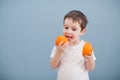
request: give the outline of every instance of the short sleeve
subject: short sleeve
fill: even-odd
[[[50,56],[51,58],[54,57],[56,51],[56,47],[54,46],[53,48]]]
[[[96,59],[94,51],[92,51],[93,57],[95,61]]]

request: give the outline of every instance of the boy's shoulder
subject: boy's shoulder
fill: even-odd
[[[86,41],[82,39],[81,38],[81,43],[85,43]]]

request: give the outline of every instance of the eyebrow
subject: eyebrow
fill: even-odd
[[[63,24],[65,25],[63,26],[69,26],[67,25]]]
[[[76,28],[78,27],[72,26],[70,27],[74,28]]]
[[[73,26],[70,27],[73,28],[77,29],[77,27]],[[64,27],[68,27],[70,25],[64,25]]]

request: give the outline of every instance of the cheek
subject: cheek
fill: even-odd
[[[80,35],[80,31],[77,31],[73,33],[77,36]]]
[[[63,29],[63,33],[66,33],[68,31],[65,29]]]
[[[74,37],[79,38],[80,34],[79,32],[78,32],[74,34]]]
[[[66,33],[66,31],[64,29],[63,32],[64,36]]]

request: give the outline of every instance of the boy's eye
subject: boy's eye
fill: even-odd
[[[76,29],[71,29],[74,31],[76,31]]]
[[[65,27],[65,29],[70,29],[67,27]]]

